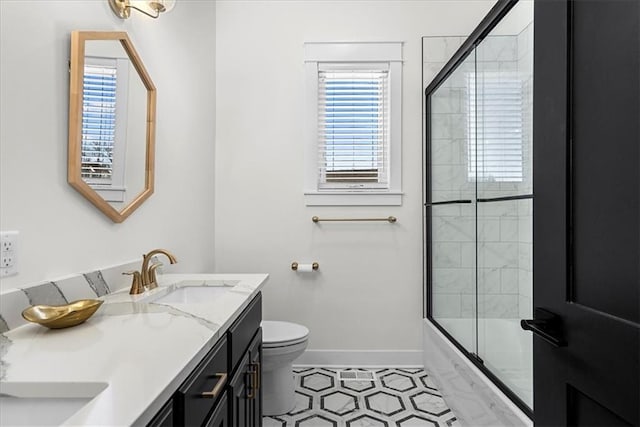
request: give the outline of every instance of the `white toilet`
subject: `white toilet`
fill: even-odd
[[[295,386],[293,377],[292,366],[293,361],[303,353],[307,346],[309,330],[305,327],[297,324],[279,321],[262,321],[263,344],[262,351],[262,382],[263,414],[267,416],[284,414],[292,410],[295,405]]]

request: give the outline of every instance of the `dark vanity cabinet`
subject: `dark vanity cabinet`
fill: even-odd
[[[261,377],[261,357],[262,335],[260,324],[262,316],[261,303],[261,293],[258,294],[207,354],[148,425],[155,427],[170,427],[193,426],[201,427],[254,426],[262,426],[262,398],[260,385]]]

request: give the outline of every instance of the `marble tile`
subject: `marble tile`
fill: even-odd
[[[456,425],[457,419],[447,406],[428,373],[421,368],[389,368],[375,369],[376,381],[347,380],[338,382],[338,369],[330,368],[294,368],[294,379],[296,386],[296,396],[306,396],[302,401],[297,400],[295,409],[286,414],[263,418],[263,425],[285,427],[304,426],[317,427],[326,425],[355,427],[372,426],[415,426],[425,422],[430,426],[442,427]],[[331,385],[330,387],[321,391],[314,391],[307,389],[310,381],[320,388]],[[327,381],[325,377],[333,377],[335,381]],[[359,368],[348,368],[345,370],[355,370]]]
[[[441,294],[434,293],[432,296],[433,300],[433,316],[437,318],[458,318],[461,314],[461,298],[467,297],[465,295]]]
[[[518,294],[520,285],[519,280],[519,270],[511,268],[501,269],[501,293],[506,294]]]
[[[478,309],[479,317],[488,318],[517,318],[519,315],[519,295],[478,295]]]
[[[477,263],[476,262],[476,242],[461,242],[460,245],[461,261],[460,266],[467,268],[475,268]]]
[[[470,294],[475,293],[475,269],[469,268],[432,268],[432,279],[433,289],[435,293],[459,293]]]
[[[533,243],[520,243],[517,248],[518,258],[518,267],[524,270],[532,271],[533,265]]]
[[[523,264],[519,264],[519,258],[518,243],[486,242],[478,243],[478,266],[488,268],[513,268]]]
[[[0,297],[0,313],[5,321],[10,330],[22,325],[26,323],[26,320],[22,318],[21,314],[24,309],[31,305],[27,296],[22,290],[13,290],[7,293],[3,293]]]
[[[433,268],[442,268],[461,267],[461,251],[459,243],[441,242],[433,241],[432,245],[433,249]]]
[[[480,216],[477,218],[478,222],[478,240],[487,242],[488,241],[494,242],[501,241],[500,237],[501,229],[501,224],[499,219],[495,217]]]
[[[519,242],[519,218],[503,217],[505,218],[500,218],[500,242]]]
[[[96,298],[96,294],[90,286],[84,276],[75,276],[70,278],[52,282],[56,284],[65,297],[70,302],[82,299]]]
[[[534,272],[522,269],[518,269],[518,282],[519,286],[518,293],[522,296],[527,297],[531,299],[533,298],[533,273]]]
[[[474,241],[476,234],[475,230],[476,224],[475,218],[469,217],[450,217],[434,216],[432,219],[432,239],[435,241],[460,242],[465,242]]]
[[[97,296],[103,296],[108,294],[111,292],[108,285],[104,279],[100,271],[95,271],[93,272],[84,274],[85,279],[86,279],[90,286],[94,291]]]
[[[504,36],[498,36],[490,35],[483,40],[483,42],[477,50],[477,57],[479,62],[513,61],[517,60],[517,37],[508,35]]]
[[[478,285],[477,289],[479,294],[497,294],[501,293],[501,269],[495,268],[479,268],[477,274],[478,272]]]
[[[465,37],[455,36],[448,36],[444,37],[423,37],[423,57],[425,62],[447,62],[459,48],[465,40]]]
[[[23,289],[22,290],[26,295],[30,305],[37,305],[41,304],[48,305],[63,305],[68,303],[68,301],[54,282],[51,282]]]

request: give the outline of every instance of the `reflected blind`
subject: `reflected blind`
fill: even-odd
[[[469,97],[468,110],[468,180],[484,182],[523,182],[523,102],[522,83],[515,73],[501,72],[481,72],[477,78],[475,74],[468,74]]]
[[[113,66],[103,66],[85,65],[83,88],[82,153],[82,178],[102,180],[110,183],[113,172],[113,153],[115,142],[116,108],[116,87],[117,75],[115,60]]]
[[[389,70],[379,70],[332,70],[320,71],[318,77],[318,107],[319,189],[354,188],[389,188]]]

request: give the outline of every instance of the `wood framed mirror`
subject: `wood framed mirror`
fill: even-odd
[[[156,89],[140,58],[126,32],[72,31],[71,36],[68,161],[68,183],[106,215],[115,222],[121,223],[154,192]]]

